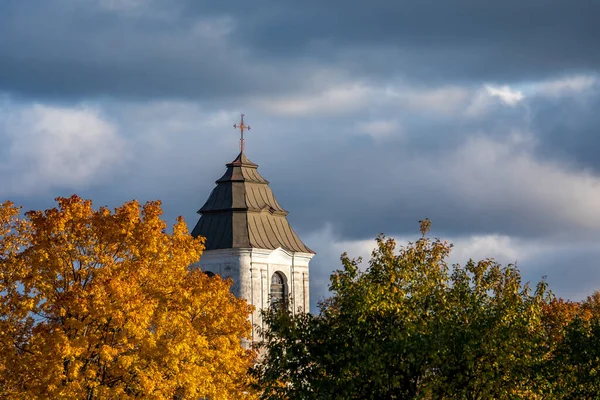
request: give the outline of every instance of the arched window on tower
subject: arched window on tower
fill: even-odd
[[[280,272],[276,272],[272,275],[271,282],[270,293],[270,297],[271,307],[276,308],[283,308],[286,302],[287,294],[287,287],[286,282],[285,275]]]

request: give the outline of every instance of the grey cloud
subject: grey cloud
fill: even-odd
[[[550,157],[585,168],[600,172],[600,157],[598,157],[598,149],[600,149],[600,136],[597,131],[600,124],[600,116],[597,111],[600,107],[600,93],[595,90],[588,94],[555,98],[536,98],[532,104],[532,128],[536,133],[539,140],[539,151],[540,157]]]
[[[472,137],[493,143],[505,143],[513,128],[527,130],[526,107],[498,107],[479,119],[466,119],[455,116],[428,118],[428,112],[393,110],[386,106],[372,115],[376,117],[392,112],[402,122],[404,131],[379,142],[352,131],[363,117],[360,113],[350,118],[328,117],[278,117],[266,115],[251,107],[247,111],[253,130],[249,133],[247,151],[248,157],[260,165],[261,172],[269,181],[282,206],[291,211],[289,219],[300,235],[313,231],[316,225],[330,221],[341,237],[355,239],[372,238],[379,232],[413,233],[419,219],[429,216],[443,234],[498,233],[528,237],[543,236],[559,230],[564,231],[586,229],[564,216],[564,212],[535,192],[536,188],[526,179],[512,184],[509,169],[497,176],[491,163],[476,162],[478,147],[462,150]],[[195,211],[200,208],[224,169],[224,164],[235,157],[237,142],[236,134],[231,126],[237,117],[235,112],[226,114],[211,122],[215,109],[182,103],[155,102],[148,104],[114,103],[105,106],[105,115],[110,115],[128,141],[130,163],[120,168],[111,185],[93,193],[101,202],[110,195],[123,201],[133,197],[141,200],[162,199],[168,219],[183,214],[192,226],[196,220]],[[522,151],[535,163],[552,165],[553,161],[527,148],[516,145],[510,151]],[[501,153],[499,163],[501,169],[514,162],[515,155]],[[580,171],[565,164],[556,166],[576,178]],[[513,172],[525,176],[549,171],[523,171]],[[586,193],[573,193],[572,198],[590,195]],[[567,181],[561,177],[555,184],[564,185]],[[552,195],[560,193],[561,187],[554,187]],[[556,174],[539,180],[558,179]]]
[[[528,124],[522,122],[526,108],[503,108],[482,120],[466,123],[450,117],[427,123],[418,115],[398,115],[405,125],[405,132],[379,142],[352,132],[361,115],[345,120],[336,117],[298,118],[265,116],[251,108],[247,112],[250,124],[255,128],[248,134],[247,153],[269,181],[281,205],[290,211],[289,220],[300,235],[312,232],[324,222],[331,222],[342,239],[372,238],[378,233],[413,234],[420,218],[429,217],[434,221],[437,230],[446,235],[481,233],[499,233],[527,237],[543,236],[554,232],[585,229],[563,217],[561,210],[535,202],[528,197],[536,188],[511,183],[510,171],[495,176],[493,164],[484,162],[485,169],[468,178],[469,184],[461,183],[462,174],[482,167],[471,160],[478,158],[476,146],[458,153],[473,136],[492,143],[505,143],[512,129],[526,129]],[[136,144],[131,146],[138,155],[125,176],[111,190],[132,193],[134,197],[145,199],[162,198],[169,216],[183,214],[192,225],[197,219],[195,212],[203,203],[225,168],[224,164],[236,156],[237,134],[229,127],[236,117],[234,112],[211,124],[206,121],[212,111],[201,108],[155,107],[137,106],[131,107],[121,104],[119,118],[122,132],[136,132]],[[525,144],[512,146],[509,151],[522,151],[537,165],[552,165],[552,159],[542,158]],[[514,162],[515,155],[501,153],[498,168],[504,168]],[[580,171],[559,164],[556,168],[576,177]],[[523,170],[518,173],[524,175],[548,172]],[[540,181],[559,178],[540,176]],[[561,177],[555,184],[563,185],[566,181]],[[465,164],[459,169],[452,169],[455,164]],[[534,195],[541,202],[545,202],[542,196]]]
[[[299,50],[308,54],[321,50],[320,56],[329,56],[340,61],[352,61],[359,70],[363,68],[390,76],[397,72],[430,80],[443,80],[456,79],[467,81],[482,79],[506,81],[523,80],[559,73],[571,69],[597,69],[599,60],[595,47],[599,29],[593,15],[599,4],[591,1],[568,4],[557,1],[508,1],[483,4],[474,0],[442,2],[434,1],[396,2],[382,0],[368,3],[360,1],[311,1],[299,3],[288,2],[265,15],[260,7],[245,11],[255,18],[256,24],[240,30],[246,40],[251,39],[267,55],[294,56]],[[366,61],[361,55],[374,56]]]
[[[600,270],[598,266],[598,260],[600,256],[600,249],[590,243],[584,250],[580,246],[564,247],[557,251],[551,251],[519,265],[525,279],[534,282],[538,282],[543,275],[549,284],[550,288],[556,296],[577,301],[583,299],[594,292],[600,290]]]
[[[205,99],[234,98],[238,100],[252,93],[279,93],[325,83],[312,81],[311,75],[321,68],[335,70],[362,80],[379,81],[383,79],[408,78],[430,84],[442,82],[523,81],[579,71],[597,70],[600,60],[594,39],[600,34],[595,18],[599,4],[590,0],[571,3],[538,0],[524,3],[511,0],[483,5],[475,0],[400,2],[378,0],[367,4],[361,1],[251,2],[226,1],[209,3],[196,1],[172,2],[156,1],[140,2],[139,10],[129,13],[109,12],[94,2],[56,0],[52,2],[3,2],[0,6],[0,89],[27,96],[74,97],[106,96],[140,98],[148,96]],[[221,39],[194,34],[194,27],[202,27],[223,19],[232,21],[232,31]]]
[[[145,20],[143,15],[135,18],[96,10],[92,7],[75,7],[73,2],[56,2],[39,2],[31,3],[1,3],[0,9],[0,90],[18,95],[51,98],[80,98],[105,96],[131,98],[167,97],[216,99],[235,96],[242,98],[249,93],[257,92],[268,93],[291,81],[282,76],[272,74],[273,66],[253,62],[237,47],[228,42],[225,34],[212,37],[210,32],[196,32],[193,23],[182,23],[178,20]],[[219,19],[220,15],[206,15],[205,25]]]

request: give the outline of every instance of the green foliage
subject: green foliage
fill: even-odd
[[[465,265],[449,267],[446,262],[452,246],[441,240],[425,238],[431,222],[427,220],[421,222],[422,239],[399,248],[394,240],[380,235],[366,270],[362,271],[360,261],[341,255],[342,267],[330,277],[332,296],[320,304],[319,315],[293,314],[287,311],[267,311],[264,316],[266,324],[262,362],[253,371],[265,399],[482,399],[541,398],[552,389],[549,374],[558,371],[539,367],[555,355],[555,348],[548,346],[544,318],[544,307],[551,299],[544,280],[533,289],[521,281],[519,270],[514,265],[502,266],[492,260],[470,261]]]

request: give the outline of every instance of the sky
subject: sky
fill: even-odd
[[[311,304],[314,312],[318,300],[328,296],[328,276],[340,266],[340,253],[368,258],[378,232],[394,237],[401,243],[418,239],[418,220],[432,219],[432,235],[454,243],[451,264],[491,257],[504,264],[516,263],[525,278],[534,284],[545,277],[555,295],[579,301],[600,288],[600,113],[600,54],[599,1],[518,0],[483,2],[479,0],[360,1],[356,0],[251,1],[151,0],[4,0],[0,6],[0,201],[9,199],[29,210],[54,207],[54,198],[75,193],[99,205],[117,206],[128,200],[161,200],[167,222],[182,214],[192,229],[199,209],[238,150],[238,133],[232,126],[243,112],[252,129],[246,136],[246,155],[259,166],[300,238],[317,253],[311,264]]]

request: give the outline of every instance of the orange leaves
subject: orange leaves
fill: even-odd
[[[126,203],[112,211],[104,207],[94,211],[91,201],[73,197],[57,199],[58,207],[49,210],[28,212],[25,219],[18,219],[18,209],[8,202],[0,207],[0,273],[6,290],[0,294],[0,372],[0,397],[29,398],[172,398],[176,392],[192,398],[207,396],[215,399],[240,398],[247,381],[246,372],[255,355],[243,349],[239,342],[251,334],[247,318],[251,310],[245,301],[235,298],[229,291],[230,282],[208,277],[199,271],[190,271],[189,266],[198,261],[204,247],[203,240],[190,237],[183,219],[178,219],[171,233],[166,233],[160,202],[150,202],[141,206],[136,200]]]
[[[589,314],[585,311],[580,302],[566,301],[561,298],[557,299],[554,299],[543,305],[542,313],[543,317],[542,319],[546,332],[552,343],[558,343],[563,339],[566,328],[578,317],[589,320]]]

